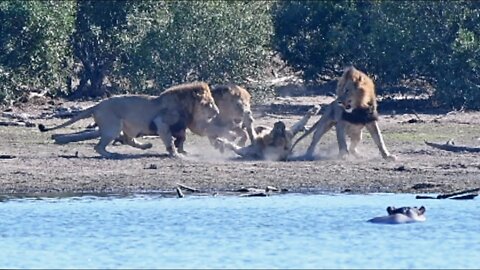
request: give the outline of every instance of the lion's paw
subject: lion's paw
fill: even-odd
[[[216,138],[214,144],[214,148],[218,149],[221,153],[224,153],[225,147],[225,143],[224,139],[220,138]]]
[[[394,155],[387,155],[389,156],[385,156],[384,159],[388,161],[396,161],[397,159],[398,158]]]

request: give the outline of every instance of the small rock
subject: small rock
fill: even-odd
[[[412,189],[421,189],[432,188],[437,186],[439,186],[434,184],[428,183],[419,183],[412,186]]]
[[[158,168],[157,165],[153,164],[151,164],[144,169],[157,169]]]
[[[393,169],[395,171],[408,171],[408,169],[403,165],[402,165],[398,167]]]

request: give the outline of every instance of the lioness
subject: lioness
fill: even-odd
[[[208,137],[212,145],[216,146],[216,138],[223,137],[233,141],[240,137],[239,145],[244,146],[248,138],[247,132],[243,122],[246,112],[250,112],[251,95],[245,88],[230,83],[229,85],[218,85],[210,87],[213,98],[220,112],[207,124],[192,130],[195,134]],[[72,142],[92,139],[99,136],[99,133],[92,130],[75,133],[65,134],[58,134],[52,136],[56,143],[63,144]],[[183,146],[186,134],[176,133],[175,145],[178,149],[178,152],[185,153]],[[122,134],[114,140],[114,145],[116,142],[127,144],[127,138]]]
[[[336,91],[337,99],[328,106],[325,112],[319,120],[304,134],[294,143],[293,147],[300,141],[314,131],[313,139],[306,152],[305,157],[312,159],[316,146],[324,134],[335,125],[339,149],[339,156],[343,157],[350,152],[355,156],[359,156],[356,148],[362,137],[362,129],[366,127],[378,147],[383,158],[389,160],[394,160],[397,158],[388,152],[378,125],[378,117],[376,96],[374,83],[367,75],[353,67],[348,67],[344,71],[342,76],[338,82]],[[350,146],[347,151],[346,133],[351,139]]]
[[[94,138],[100,135],[100,140],[94,149],[104,157],[115,157],[116,154],[106,151],[105,147],[123,132],[128,145],[142,149],[153,147],[150,143],[140,143],[134,138],[145,135],[159,135],[165,145],[170,156],[178,156],[177,146],[182,152],[186,128],[194,130],[203,129],[213,117],[218,114],[219,110],[214,101],[209,86],[205,83],[200,82],[180,85],[167,89],[158,96],[131,95],[119,96],[106,99],[95,105],[82,111],[67,122],[57,126],[49,128],[39,124],[39,130],[43,132],[65,127],[85,118],[92,116],[99,130],[91,132],[89,136]]]
[[[281,121],[277,121],[272,128],[260,126],[253,128],[253,119],[250,112],[246,120],[247,131],[251,140],[251,144],[245,147],[241,147],[229,141],[222,138],[218,138],[217,141],[222,148],[226,147],[242,157],[247,158],[259,159],[277,161],[286,161],[291,150],[293,137],[299,132],[303,130],[308,120],[320,110],[320,106],[313,106],[306,114],[303,118],[296,123],[289,129],[286,128],[285,123]]]

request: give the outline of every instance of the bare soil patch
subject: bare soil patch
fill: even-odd
[[[363,155],[363,159],[336,160],[337,148],[334,132],[328,132],[317,148],[318,159],[314,161],[301,161],[281,162],[240,160],[231,153],[222,154],[211,147],[207,139],[188,133],[185,149],[191,153],[183,159],[171,159],[166,157],[166,152],[160,140],[155,138],[142,139],[153,142],[154,148],[144,151],[127,146],[110,146],[111,151],[125,154],[125,158],[117,160],[102,159],[92,148],[98,141],[94,140],[57,146],[50,138],[51,133],[40,133],[34,125],[41,123],[49,125],[57,124],[66,120],[50,116],[57,107],[87,107],[93,102],[75,102],[56,101],[48,103],[31,103],[5,110],[0,117],[0,122],[27,123],[16,125],[0,125],[0,194],[18,195],[27,194],[118,193],[173,192],[179,183],[209,193],[226,193],[247,187],[263,189],[270,186],[289,192],[334,192],[368,193],[373,192],[415,193],[446,193],[480,187],[480,161],[478,153],[454,153],[427,146],[424,141],[443,143],[453,138],[458,145],[478,146],[480,134],[480,112],[458,112],[442,113],[419,109],[411,111],[396,104],[397,108],[380,106],[381,118],[380,123],[388,149],[399,158],[396,162],[384,162],[367,132],[359,148]],[[292,97],[278,97],[253,106],[257,123],[271,125],[280,119],[289,124],[295,123],[313,104],[328,104],[333,98],[326,96],[296,96]],[[92,120],[85,120],[58,132],[65,133],[83,130]],[[303,154],[311,139],[310,135],[295,148],[294,155]],[[309,124],[313,124],[321,115],[312,118]]]

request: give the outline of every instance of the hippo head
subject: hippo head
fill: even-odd
[[[426,209],[424,206],[419,207],[421,208],[413,207],[404,207],[396,208],[392,206],[390,206],[386,208],[388,215],[401,214],[409,216],[417,215],[418,216],[422,215],[425,213]]]
[[[425,213],[426,210],[424,206],[419,207],[421,208],[413,207],[411,208],[406,211],[406,215],[409,217],[414,218],[421,216]]]
[[[384,216],[376,217],[367,221],[374,223],[383,224],[400,224],[416,222],[422,222],[427,220],[424,214],[426,210],[424,206],[419,207],[421,208],[413,207],[404,207],[396,208],[392,206],[387,207],[388,216]]]

